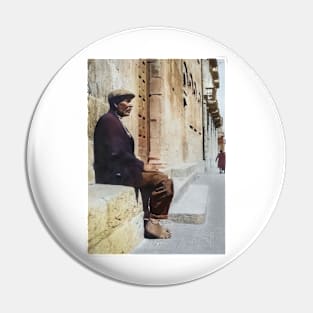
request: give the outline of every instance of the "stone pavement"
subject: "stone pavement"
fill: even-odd
[[[225,174],[219,174],[216,170],[209,173],[198,174],[196,178],[189,186],[182,197],[173,203],[170,212],[172,215],[171,219],[163,221],[163,225],[169,229],[172,234],[172,238],[164,240],[158,239],[145,239],[130,253],[137,254],[223,254],[225,251]]]

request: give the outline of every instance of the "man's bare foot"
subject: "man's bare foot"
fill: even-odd
[[[154,219],[150,218],[147,222],[145,226],[145,237],[151,239],[169,239],[171,236],[171,234],[169,230],[161,226],[158,219]]]

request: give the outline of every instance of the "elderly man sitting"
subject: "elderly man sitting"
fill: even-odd
[[[173,181],[166,175],[156,170],[150,164],[145,164],[134,155],[134,139],[126,127],[122,123],[122,118],[129,116],[133,106],[132,101],[135,96],[132,92],[123,89],[119,89],[111,92],[108,96],[110,108],[109,112],[100,117],[97,123],[94,134],[94,166],[96,183],[132,186],[141,191],[144,212],[145,238],[154,239],[166,239],[171,237],[170,231],[160,225],[159,220],[167,218],[170,206],[173,196]]]

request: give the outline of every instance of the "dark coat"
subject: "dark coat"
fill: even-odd
[[[134,154],[134,140],[126,131],[118,117],[111,110],[100,118],[97,123],[94,134],[94,169],[95,171],[96,183],[105,184],[125,185],[130,186],[137,187],[141,185],[142,181],[143,162],[136,158]]]

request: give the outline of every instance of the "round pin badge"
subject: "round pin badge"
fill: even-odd
[[[36,108],[30,125],[27,148],[27,172],[34,203],[42,220],[52,236],[73,258],[95,272],[123,282],[145,285],[167,285],[187,282],[207,275],[225,266],[247,249],[265,227],[276,205],[282,186],[285,167],[285,147],[282,126],[275,104],[269,92],[259,77],[244,61],[228,48],[202,35],[182,30],[160,27],[149,27],[122,32],[95,42],[70,59],[58,72],[46,88]]]

